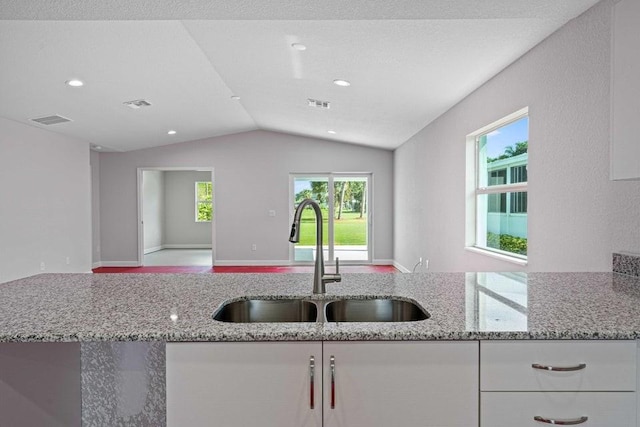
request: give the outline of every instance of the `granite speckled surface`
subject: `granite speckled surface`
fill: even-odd
[[[640,255],[627,253],[613,253],[612,260],[612,268],[614,272],[633,276],[640,277]]]
[[[165,379],[166,363],[164,342],[82,342],[81,349],[82,427],[125,427],[129,426],[144,427],[157,427],[166,425],[166,386]]]
[[[640,279],[615,273],[439,273],[413,274],[344,274],[342,283],[327,285],[326,299],[346,297],[396,296],[417,301],[430,313],[431,319],[415,322],[379,323],[272,323],[234,324],[211,320],[213,312],[227,299],[254,296],[277,298],[292,296],[311,297],[311,274],[46,274],[0,284],[0,342],[75,341],[275,341],[302,340],[449,340],[492,339],[640,339]]]

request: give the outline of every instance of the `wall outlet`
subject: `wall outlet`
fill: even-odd
[[[46,265],[45,267],[45,262],[41,262],[40,265],[40,271],[45,271]]]
[[[276,215],[276,211],[274,210],[270,210],[269,209],[268,214],[271,217],[275,217]]]
[[[255,244],[252,244],[251,249],[252,251],[256,251],[257,249],[257,244],[253,243]]]
[[[427,258],[424,263],[424,269],[427,270],[429,269],[429,261]]]
[[[66,257],[66,264],[69,265],[70,265],[70,257]]]

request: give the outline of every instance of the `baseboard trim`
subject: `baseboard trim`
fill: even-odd
[[[164,250],[164,245],[160,245],[160,246],[153,247],[144,249],[143,254],[144,252],[144,255],[162,250],[163,248]]]
[[[102,267],[102,262],[95,262],[93,263],[92,264],[92,269],[93,269],[97,268]]]
[[[394,265],[394,260],[390,259],[374,259],[371,264],[372,265]]]
[[[411,273],[411,270],[410,270],[399,263],[395,261],[394,260],[392,265],[397,269],[403,273]]]
[[[101,263],[101,267],[138,267],[142,265],[137,261],[104,261],[102,262]]]
[[[212,245],[210,244],[165,244],[161,246],[161,249],[212,249]]]
[[[291,262],[288,260],[214,260],[214,267],[217,266],[292,266]]]

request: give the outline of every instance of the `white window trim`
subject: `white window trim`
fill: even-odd
[[[511,192],[527,191],[527,183],[520,183],[490,186],[486,187],[478,187],[479,178],[477,144],[477,137],[491,132],[510,123],[528,116],[529,108],[525,107],[499,120],[477,130],[466,137],[466,178],[465,193],[466,205],[465,250],[509,262],[524,266],[527,266],[527,256],[520,255],[477,245],[477,194],[488,194],[503,193],[507,190]]]
[[[198,184],[203,183],[208,183],[212,185],[212,181],[196,181],[194,186],[195,194],[194,212],[195,222],[198,223],[210,223],[213,221],[211,220],[199,220],[198,217],[198,207],[199,203],[208,203],[212,205],[212,201],[200,200],[198,197]],[[213,211],[212,209],[212,213],[213,215]]]

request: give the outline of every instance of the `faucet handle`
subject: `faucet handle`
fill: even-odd
[[[339,273],[339,259],[337,256],[335,259],[336,270],[335,268],[335,274],[338,275]]]

